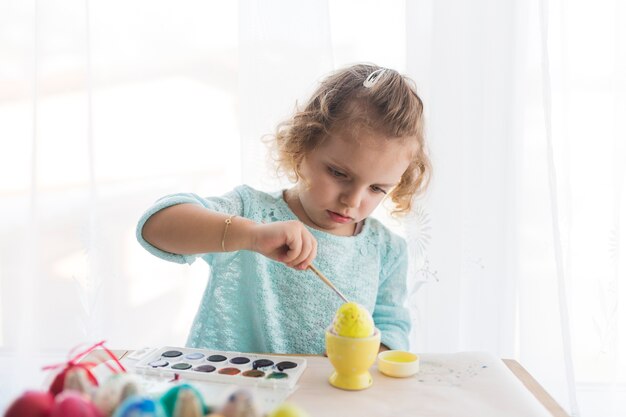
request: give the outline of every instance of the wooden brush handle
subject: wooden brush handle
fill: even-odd
[[[333,285],[331,281],[322,274],[316,267],[311,264],[307,267],[310,269],[328,286],[345,302],[347,303],[349,302],[347,298]]]

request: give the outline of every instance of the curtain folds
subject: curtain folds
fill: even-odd
[[[622,395],[626,380],[624,358],[619,353],[626,330],[621,302],[626,294],[622,286],[624,250],[623,204],[625,147],[624,112],[625,51],[624,8],[620,2],[607,1],[592,5],[557,1],[509,2],[407,1],[407,28],[407,70],[425,89],[429,140],[435,168],[433,185],[420,210],[429,214],[432,239],[424,255],[430,281],[417,292],[414,303],[418,329],[413,341],[419,351],[489,350],[503,357],[516,357],[572,415],[622,415],[626,410]],[[406,230],[419,229],[423,225],[409,222]],[[418,272],[411,279],[423,279]]]
[[[138,348],[148,345],[183,344],[207,278],[206,265],[172,266],[150,256],[134,240],[134,226],[142,211],[163,194],[184,191],[218,195],[243,182],[269,191],[289,184],[274,175],[263,139],[305,99],[325,73],[351,63],[366,61],[397,69],[413,78],[425,103],[427,138],[434,167],[432,186],[402,223],[388,217],[382,209],[375,214],[408,241],[410,255],[408,300],[413,320],[412,349],[419,352],[485,351],[517,359],[574,416],[616,416],[626,414],[626,377],[625,338],[626,182],[626,7],[621,0],[601,0],[591,3],[550,0],[415,0],[243,1],[217,4],[200,0],[168,1],[55,0],[26,2],[0,0],[0,343],[0,360],[17,355],[24,359],[37,354],[54,363],[76,344],[107,339],[111,347]],[[22,382],[0,380],[1,401],[9,398],[40,371],[32,359],[28,369],[13,369]]]

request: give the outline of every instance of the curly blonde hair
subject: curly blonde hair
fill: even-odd
[[[405,141],[416,141],[417,148],[409,165],[395,188],[390,192],[389,197],[395,206],[391,213],[395,215],[404,215],[410,212],[414,197],[424,192],[429,182],[432,170],[424,139],[423,103],[416,91],[413,81],[393,70],[387,69],[379,75],[371,87],[365,87],[363,83],[374,72],[384,68],[369,64],[358,64],[337,71],[325,78],[304,107],[297,110],[291,118],[279,124],[273,137],[275,145],[275,156],[278,172],[285,173],[290,180],[295,182],[300,179],[299,166],[306,155],[329,137],[331,131],[338,126],[347,125],[363,128]]]

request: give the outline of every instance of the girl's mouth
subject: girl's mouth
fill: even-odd
[[[347,223],[353,220],[351,217],[347,217],[332,211],[328,210],[327,211],[327,212],[330,218],[334,221],[338,223]]]

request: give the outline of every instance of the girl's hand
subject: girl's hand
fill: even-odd
[[[252,250],[261,254],[269,258],[283,263],[292,268],[302,270],[306,269],[317,255],[317,241],[308,229],[301,222],[295,221],[290,221],[276,222],[267,224],[261,223],[254,226],[252,232]]]

